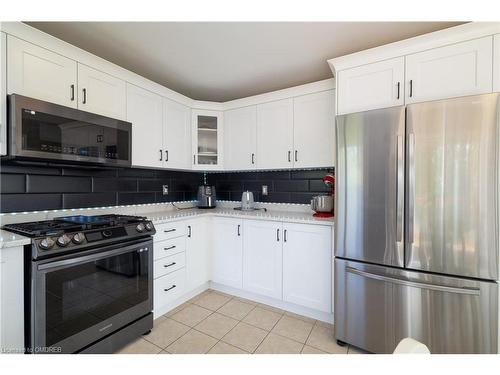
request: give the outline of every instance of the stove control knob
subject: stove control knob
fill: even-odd
[[[85,239],[85,237],[83,233],[82,232],[78,232],[73,236],[72,241],[76,244],[81,244]]]
[[[52,238],[48,237],[43,239],[42,239],[39,244],[40,248],[44,250],[48,250],[54,246],[55,242]]]
[[[147,222],[145,225],[146,230],[148,231],[152,231],[153,229],[154,228],[152,223],[151,222]]]
[[[64,234],[58,238],[56,242],[57,242],[57,245],[64,247],[68,245],[71,241],[70,237],[68,235]]]
[[[145,229],[145,227],[143,223],[139,223],[136,227],[137,232],[138,232],[142,233]]]

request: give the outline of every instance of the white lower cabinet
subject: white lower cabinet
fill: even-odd
[[[332,228],[328,226],[297,224],[283,223],[283,300],[295,304],[330,313],[332,312]]]
[[[212,265],[212,281],[225,285],[237,288],[242,288],[243,247],[243,221],[239,219],[216,217],[213,220],[213,242]]]
[[[154,313],[155,317],[156,317],[166,312],[164,307],[169,305],[182,296],[186,291],[186,272],[185,267],[169,274],[154,280]]]
[[[243,290],[278,299],[282,299],[282,222],[277,222],[254,220],[245,220],[243,226]]]
[[[207,227],[208,223],[206,218],[199,218],[191,220],[185,222],[187,232],[186,239],[186,263],[187,285],[188,290],[191,290],[200,286],[208,282],[210,278],[210,250]]]

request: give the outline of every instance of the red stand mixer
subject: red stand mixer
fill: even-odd
[[[328,174],[323,177],[323,183],[332,190],[329,194],[314,196],[311,202],[311,209],[315,211],[314,217],[323,218],[329,218],[334,216],[333,210],[334,208],[334,193],[335,179],[332,174]]]

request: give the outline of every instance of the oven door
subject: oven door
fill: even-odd
[[[76,257],[32,262],[33,286],[31,297],[31,327],[30,350],[36,353],[49,352],[74,353],[151,312],[153,307],[152,289],[153,245],[152,239],[142,241],[129,242],[100,248],[98,252],[80,254]]]
[[[37,159],[111,165],[112,166],[131,166],[131,123],[71,108],[14,94],[8,97],[9,107],[9,157],[23,159]]]

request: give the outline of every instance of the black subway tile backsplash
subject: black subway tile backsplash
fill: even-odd
[[[196,200],[198,187],[204,181],[204,173],[199,172],[159,170],[134,168],[124,169],[92,168],[63,166],[45,163],[29,164],[15,164],[2,162],[0,166],[1,178],[1,202],[0,212],[12,212],[69,208],[79,208],[190,200]],[[255,201],[282,203],[308,203],[313,195],[327,191],[321,180],[326,173],[333,173],[329,168],[318,170],[294,171],[210,172],[206,174],[207,183],[216,186],[217,199],[239,201],[244,190],[253,191]],[[169,185],[169,195],[162,195],[162,185]],[[262,195],[262,185],[268,185],[268,195]]]

